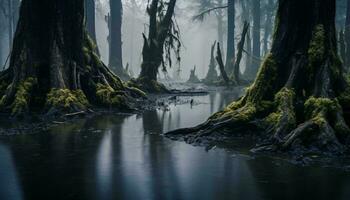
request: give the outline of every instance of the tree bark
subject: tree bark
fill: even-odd
[[[346,14],[345,29],[345,37],[346,51],[345,68],[348,69],[350,69],[350,0],[347,0],[347,10]]]
[[[212,46],[211,45],[210,60],[208,72],[205,79],[204,80],[206,83],[211,84],[218,80],[218,75],[216,69],[216,63],[214,54],[216,45],[216,40]]]
[[[1,112],[9,111],[14,115],[16,115],[38,110],[52,113],[78,111],[87,109],[90,105],[113,106],[121,108],[129,106],[127,99],[136,93],[134,90],[125,87],[118,77],[113,74],[100,60],[96,53],[96,45],[89,39],[84,22],[84,0],[55,0],[51,1],[43,0],[22,0],[19,23],[16,31],[9,69],[0,74],[0,93],[1,99],[0,104]]]
[[[249,24],[250,23],[246,22],[244,24],[243,30],[241,35],[241,39],[237,46],[238,51],[233,73],[234,80],[238,86],[239,85],[241,84],[240,75],[240,65],[243,53],[244,46],[245,44],[245,39],[249,28]]]
[[[220,43],[218,43],[217,46],[217,51],[216,60],[219,66],[220,72],[223,79],[226,85],[230,85],[231,82],[229,77],[228,76],[226,71],[225,68],[223,61],[222,56],[220,45]]]
[[[254,78],[260,66],[260,62],[258,60],[260,58],[261,54],[261,35],[260,37],[261,31],[261,5],[260,0],[253,0],[253,56],[258,59],[255,59],[254,58],[252,70],[253,68],[252,74]]]
[[[264,54],[267,54],[268,52],[269,41],[272,30],[272,21],[274,10],[274,1],[272,0],[268,0],[265,10],[266,14],[265,15],[265,24],[264,33],[263,48]]]
[[[90,37],[94,42],[96,45],[96,50],[99,56],[99,49],[97,44],[96,31],[96,5],[95,0],[85,0],[85,4],[86,22],[86,27]]]
[[[337,53],[337,45],[335,25],[335,0],[311,0],[307,1],[301,0],[280,0],[277,16],[277,22],[271,51],[263,63],[255,81],[242,98],[230,105],[224,110],[215,114],[205,123],[193,128],[176,130],[167,135],[186,135],[186,141],[191,143],[200,141],[204,138],[212,137],[212,133],[231,133],[240,132],[244,129],[257,130],[265,144],[255,150],[281,150],[306,149],[310,151],[317,151],[335,153],[342,153],[349,145],[350,130],[344,119],[350,104],[350,91],[349,86],[345,79],[341,62]]]
[[[118,75],[123,79],[126,80],[130,78],[124,69],[123,65],[122,52],[122,4],[121,0],[110,0],[110,38],[109,45],[110,43],[109,49],[110,47],[109,56],[109,67]]]
[[[163,60],[164,46],[167,39],[169,38],[173,41],[175,35],[170,35],[172,31],[174,25],[172,20],[175,8],[176,0],[171,0],[167,3],[167,7],[163,17],[159,20],[158,12],[160,4],[163,3],[158,0],[152,0],[149,7],[147,11],[149,15],[149,29],[148,38],[144,33],[143,36],[144,42],[142,52],[142,56],[143,60],[141,66],[141,72],[139,77],[137,80],[133,80],[131,84],[136,87],[141,88],[145,91],[153,93],[167,92],[167,89],[162,85],[157,82],[157,78],[159,67],[163,64],[165,67],[165,61]]]
[[[235,0],[228,0],[227,17],[227,30],[228,28],[227,35],[227,45],[226,58],[226,62],[225,67],[227,72],[230,73],[233,71],[234,60],[235,54]]]

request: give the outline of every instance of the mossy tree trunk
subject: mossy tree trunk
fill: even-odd
[[[141,72],[139,77],[137,81],[140,83],[139,87],[143,88],[149,92],[157,92],[166,91],[165,87],[164,87],[157,83],[157,79],[158,71],[160,66],[165,64],[163,58],[165,44],[166,40],[170,39],[168,42],[170,45],[174,39],[172,34],[173,22],[172,20],[176,4],[176,0],[171,0],[166,4],[159,0],[152,0],[147,10],[149,17],[149,32],[147,38],[144,33],[143,36],[144,42],[143,46],[142,55],[143,60],[141,66]],[[161,9],[160,6],[166,6],[166,11],[160,17],[158,14]],[[170,57],[167,58],[170,59]]]
[[[88,36],[84,23],[84,0],[55,0],[51,1],[43,0],[23,0],[20,12],[20,17],[14,41],[12,55],[10,61],[10,67],[0,75],[0,94],[1,98],[0,105],[2,112],[9,111],[16,115],[43,108],[49,113],[57,111],[68,112],[85,110],[90,104],[122,107],[127,106],[127,99],[134,94],[134,90],[126,88],[117,76],[110,72],[108,68],[102,63],[96,53],[96,46]]]
[[[255,81],[240,100],[231,104],[224,110],[215,114],[205,123],[193,128],[176,130],[168,135],[185,134],[189,142],[194,142],[206,136],[223,131],[233,134],[239,130],[256,128],[263,131],[267,144],[260,148],[264,150],[291,149],[299,147],[315,148],[324,151],[340,152],[348,145],[349,129],[345,121],[344,116],[348,108],[350,97],[347,83],[344,78],[342,64],[337,54],[337,46],[335,24],[335,0],[311,0],[307,1],[301,0],[280,0],[272,49],[263,63]]]

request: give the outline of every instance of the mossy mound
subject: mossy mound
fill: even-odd
[[[46,105],[46,106],[49,110],[50,108],[49,113],[58,112],[69,112],[86,110],[90,105],[85,95],[82,90],[57,89],[51,89],[51,91],[47,94]]]
[[[17,91],[14,98],[13,102],[9,107],[11,110],[11,114],[14,115],[20,115],[21,113],[28,112],[29,110],[29,106],[31,98],[30,95],[31,92],[37,83],[37,79],[30,77],[25,80],[20,82],[17,87]],[[4,107],[5,103],[6,95],[4,95],[0,101],[0,107]]]
[[[170,91],[162,84],[154,80],[150,80],[145,78],[139,78],[137,79],[132,79],[126,83],[126,86],[130,88],[136,88],[141,91],[152,94],[157,94],[170,93]]]

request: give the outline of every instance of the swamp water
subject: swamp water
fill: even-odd
[[[182,101],[189,102],[178,105],[171,104],[168,108],[145,112],[137,115],[127,115],[121,114],[96,116],[56,126],[47,131],[37,134],[0,137],[0,200],[20,200],[30,199],[37,200],[70,199],[74,200],[85,199],[99,199],[103,200],[116,199],[139,200],[156,199],[163,200],[172,199],[176,200],[187,199],[241,199],[245,200],[254,199],[350,199],[350,171],[343,168],[319,166],[301,166],[279,159],[251,155],[246,147],[237,147],[234,152],[218,148],[207,151],[202,147],[196,147],[180,142],[172,141],[160,135],[166,131],[195,125],[206,120],[212,113],[218,111],[238,96],[225,92],[212,92],[208,95],[196,97],[182,97]],[[189,105],[190,99],[194,99],[194,106]]]

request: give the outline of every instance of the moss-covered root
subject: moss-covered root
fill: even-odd
[[[47,113],[48,115],[65,113],[82,111],[86,110],[89,106],[89,103],[85,95],[82,90],[57,89],[51,89],[51,90],[47,95],[46,103],[46,107],[48,111]]]
[[[305,122],[301,124],[284,137],[279,143],[265,146],[255,149],[256,151],[276,149],[281,149],[285,150],[290,149],[296,149],[296,147],[305,147],[308,149],[317,149],[326,152],[335,152],[337,153],[345,151],[346,139],[350,134],[350,129],[346,124],[342,116],[342,109],[337,100],[335,99],[310,97],[305,103],[304,107],[305,109]]]
[[[295,94],[293,90],[288,88],[283,88],[275,95],[274,106],[276,108],[275,112],[272,113],[267,116],[264,121],[266,122],[269,128],[268,133],[272,133],[272,139],[278,141],[276,142],[280,142],[284,136],[290,132],[290,131],[296,127],[296,119],[295,110],[294,106]]]
[[[1,109],[5,110],[9,110],[13,116],[16,116],[29,112],[29,107],[31,99],[31,93],[37,83],[37,79],[32,77],[31,77],[22,81],[21,80],[17,86],[14,86],[10,85],[3,91],[6,91],[13,88],[14,87],[16,88],[16,92],[14,95],[14,99],[10,102],[13,102],[9,105],[7,105],[8,100],[10,97],[5,93],[7,92],[3,92],[3,95],[0,101],[0,105]]]
[[[127,86],[130,88],[136,88],[147,93],[156,94],[166,93],[170,93],[170,91],[162,84],[154,80],[149,80],[145,78],[140,78],[136,79],[132,79],[126,83],[126,87]]]
[[[111,86],[103,84],[98,83],[96,86],[96,95],[98,102],[101,106],[119,108],[123,108],[130,109],[130,107],[127,102],[127,96],[125,92],[126,91],[118,91],[114,90]]]

